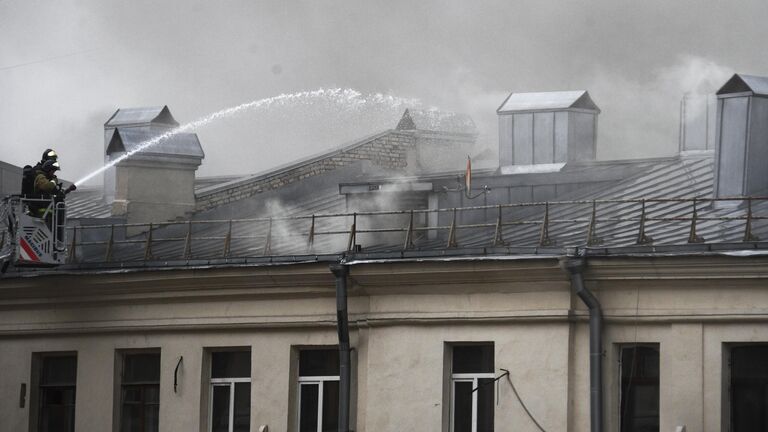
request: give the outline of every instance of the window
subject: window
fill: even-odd
[[[768,345],[732,346],[730,354],[730,431],[736,432],[747,431],[768,431]]]
[[[251,351],[219,351],[211,353],[210,404],[209,408],[210,432],[248,432],[250,428],[251,368]]]
[[[494,344],[474,344],[472,345],[452,345],[450,425],[451,432],[493,432],[494,428]]]
[[[299,432],[334,432],[338,430],[339,397],[339,349],[308,349],[299,351]]]
[[[121,385],[120,390],[120,432],[157,432],[159,428],[159,392],[160,370],[160,352],[144,352],[142,353],[123,353],[122,358]]]
[[[42,432],[74,432],[75,416],[77,358],[74,354],[56,355],[42,355],[39,359],[38,394],[37,431]]]
[[[659,350],[658,345],[630,345],[620,347],[620,372],[621,376],[620,399],[620,432],[636,432],[659,431]]]

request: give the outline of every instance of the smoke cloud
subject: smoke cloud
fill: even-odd
[[[353,88],[364,94],[390,94],[419,99],[424,106],[471,114],[480,129],[482,146],[496,149],[495,110],[508,92],[588,89],[603,111],[599,125],[599,158],[669,155],[677,148],[677,119],[681,94],[715,87],[723,69],[768,76],[768,57],[761,51],[768,34],[768,4],[761,0],[734,2],[683,0],[673,2],[614,0],[541,1],[537,0],[471,2],[435,0],[382,2],[237,1],[170,0],[166,1],[66,0],[55,2],[7,0],[0,2],[0,39],[11,42],[0,45],[0,159],[18,165],[34,162],[45,147],[55,147],[62,156],[62,178],[77,179],[103,164],[103,123],[119,107],[168,105],[181,124],[230,106],[281,94],[321,88]],[[199,175],[220,175],[256,172],[395,125],[399,114],[382,113],[375,120],[307,107],[304,111],[275,113],[272,119],[242,116],[197,130],[207,155]]]

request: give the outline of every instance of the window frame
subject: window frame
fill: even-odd
[[[454,431],[456,384],[460,382],[472,382],[472,389],[478,389],[480,379],[494,379],[496,378],[494,373],[459,373],[455,374],[451,373],[450,408],[450,432]],[[479,391],[472,391],[472,409],[471,413],[472,425],[472,432],[477,432],[478,416],[478,401]]]
[[[296,410],[295,411],[295,425],[296,431],[301,431],[302,395],[302,386],[309,386],[314,385],[318,387],[317,414],[317,432],[322,432],[323,420],[324,390],[324,382],[340,382],[340,374],[336,375],[310,375],[302,376],[300,364],[302,352],[313,351],[338,351],[338,345],[329,345],[327,346],[294,346],[296,363],[295,375],[297,379],[295,387],[296,394],[295,401]],[[339,401],[336,402],[338,407]]]
[[[456,384],[462,382],[468,382],[472,383],[472,389],[478,389],[481,379],[495,379],[495,343],[491,341],[487,342],[452,342],[447,344],[449,348],[446,353],[448,358],[449,383],[450,387],[449,389],[448,432],[454,432],[455,428],[455,417],[456,409],[455,405],[456,393]],[[454,352],[457,347],[466,347],[469,346],[489,346],[493,355],[493,372],[470,372],[454,373]],[[479,391],[472,391],[471,423],[472,427],[470,432],[478,432],[478,405]],[[491,421],[495,423],[495,409]],[[495,403],[495,394],[492,401]]]
[[[742,348],[759,347],[768,348],[768,341],[752,341],[748,342],[722,342],[722,364],[721,383],[722,387],[721,396],[721,431],[735,431],[734,395],[735,391],[734,386],[736,385],[735,380],[743,380],[746,378],[738,378],[734,376],[733,366],[733,350]]]
[[[630,342],[626,343],[620,343],[616,344],[617,350],[617,372],[618,394],[617,407],[618,413],[618,431],[622,432],[624,424],[624,413],[622,408],[625,395],[624,384],[622,356],[622,350],[630,348],[650,348],[656,350],[658,357],[658,362],[659,375],[656,384],[658,388],[657,399],[659,406],[659,420],[660,420],[661,386],[661,344],[657,342],[639,342],[635,343]]]
[[[296,413],[297,417],[297,429],[301,431],[301,411],[302,405],[301,392],[302,386],[316,385],[318,387],[317,418],[318,425],[317,428],[317,432],[322,432],[323,418],[323,404],[324,400],[323,385],[326,382],[340,382],[340,375],[334,376],[330,375],[328,376],[307,376],[305,377],[299,376],[297,382],[297,409]]]
[[[222,348],[210,349],[208,352],[208,390],[207,413],[207,431],[212,432],[213,424],[214,387],[222,387],[229,386],[228,432],[233,432],[234,425],[235,389],[235,384],[240,383],[252,384],[252,369],[253,365],[252,358],[252,352],[250,347],[226,347]],[[212,378],[213,370],[213,353],[238,353],[240,352],[248,352],[250,359],[249,377],[238,377]],[[252,401],[249,405],[249,417],[251,411]],[[252,386],[249,386],[249,391],[252,391]]]
[[[33,353],[32,358],[32,370],[30,406],[30,415],[29,430],[32,432],[39,432],[41,429],[41,422],[43,418],[43,407],[45,399],[43,389],[50,389],[73,388],[72,418],[72,431],[76,425],[77,385],[77,381],[79,368],[78,355],[77,351],[63,351],[61,352],[41,352]],[[58,357],[74,357],[75,361],[75,370],[74,383],[70,385],[52,384],[44,384],[43,380],[45,360],[49,358],[56,358]]]
[[[161,394],[160,389],[162,378],[162,353],[160,348],[150,348],[146,349],[122,349],[116,350],[117,357],[116,362],[117,367],[116,372],[115,393],[115,403],[117,415],[114,425],[114,431],[122,432],[123,408],[124,408],[123,391],[124,387],[138,387],[142,389],[142,395],[144,394],[144,389],[151,385],[157,385],[158,391],[158,399],[156,404],[158,407],[158,432],[159,430],[159,423],[160,401]],[[125,361],[127,356],[142,354],[158,354],[159,374],[157,382],[149,381],[133,382],[127,385],[124,380],[125,368]],[[144,410],[142,410],[142,430],[144,427]],[[142,408],[147,406],[142,396]]]

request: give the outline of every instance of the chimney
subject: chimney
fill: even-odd
[[[752,196],[765,193],[768,189],[768,171],[765,166],[768,162],[768,77],[764,77],[736,74],[717,91],[717,129],[716,136],[714,193],[716,197],[741,196]]]
[[[140,223],[166,221],[181,217],[194,210],[195,204],[194,186],[195,172],[205,157],[197,135],[193,133],[178,133],[120,162],[105,174],[104,197],[112,206],[112,216],[125,216],[127,223]],[[105,159],[109,162],[135,149],[143,143],[171,130],[179,124],[171,116],[167,107],[119,109],[105,125]]]
[[[600,111],[586,90],[566,91],[527,93],[511,93],[497,110],[499,122],[499,159],[502,174],[510,174],[520,172],[536,172],[559,171],[567,162],[591,161],[596,159],[596,145],[597,117]]]
[[[681,100],[680,107],[680,118],[681,116],[679,151],[681,155],[711,152],[714,150],[716,138],[715,132],[716,128],[717,98],[715,95],[685,94]]]

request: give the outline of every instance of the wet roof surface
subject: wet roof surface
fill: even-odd
[[[496,242],[497,209],[477,208],[458,215],[454,244],[448,245],[448,234],[452,212],[448,209],[442,210],[436,236],[429,236],[426,231],[414,230],[411,235],[412,244],[406,247],[408,215],[358,215],[355,220],[358,231],[354,243],[360,245],[359,256],[452,256],[458,254],[495,254],[504,255],[527,254],[557,255],[569,248],[590,246],[595,249],[637,247],[643,203],[629,200],[645,199],[645,236],[649,241],[641,246],[647,250],[709,248],[716,243],[750,249],[761,243],[755,237],[744,243],[745,220],[721,220],[725,217],[744,217],[747,212],[745,206],[718,208],[707,202],[698,202],[696,229],[699,243],[689,243],[693,201],[653,201],[654,198],[704,198],[712,195],[712,157],[670,158],[645,165],[644,169],[620,182],[610,183],[592,192],[575,191],[548,205],[548,244],[542,244],[542,222],[545,217],[545,203],[501,208],[501,242]],[[131,237],[119,236],[116,240],[132,240],[136,242],[113,245],[110,260],[123,266],[136,262],[168,262],[277,257],[331,255],[346,252],[353,215],[328,217],[323,215],[346,212],[346,199],[331,187],[318,191],[300,204],[280,206],[278,215],[303,217],[289,220],[237,219],[260,216],[243,203],[234,206],[228,216],[236,221],[206,222],[211,216],[199,215],[192,224],[180,224],[154,229],[151,249],[147,253],[145,233]],[[82,263],[104,263],[107,252],[106,244],[80,249],[79,258]],[[753,219],[751,232],[758,238],[768,238],[768,225],[763,219]],[[768,202],[755,202],[752,208],[753,216],[768,216]],[[463,227],[462,218],[484,221],[487,226]],[[593,208],[591,200],[595,200],[596,223],[591,227],[592,241],[588,241]],[[369,233],[364,230],[390,228],[397,231]],[[311,243],[310,232],[315,232]]]

